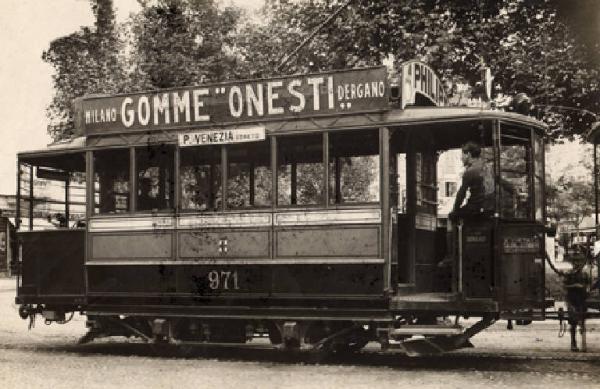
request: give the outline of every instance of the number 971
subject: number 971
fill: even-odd
[[[210,289],[215,290],[239,290],[238,280],[238,276],[237,271],[223,271],[213,270],[208,273],[207,277],[209,282]]]

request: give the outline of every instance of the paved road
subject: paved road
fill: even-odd
[[[499,323],[472,339],[477,348],[452,353],[439,357],[415,358],[380,353],[372,346],[365,352],[351,357],[330,359],[316,363],[309,353],[287,354],[272,350],[250,350],[238,348],[223,348],[195,349],[185,357],[175,350],[167,350],[167,354],[159,355],[150,346],[122,338],[100,340],[86,345],[76,345],[77,339],[85,333],[84,318],[77,316],[69,324],[45,326],[40,320],[33,329],[27,330],[27,322],[19,319],[14,301],[14,280],[0,280],[0,388],[249,388],[428,388],[547,388],[552,386],[570,388],[600,388],[600,322],[591,322],[588,339],[590,347],[588,354],[568,352],[568,338],[557,338],[558,325],[554,322],[538,323],[506,332],[504,323]]]

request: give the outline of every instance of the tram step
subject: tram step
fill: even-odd
[[[442,302],[457,301],[458,295],[454,293],[412,293],[410,294],[394,296],[394,300],[398,301],[415,302]]]
[[[398,328],[393,329],[390,333],[390,337],[402,336],[411,335],[425,335],[429,336],[434,335],[457,335],[462,333],[464,328],[459,325],[405,325]]]
[[[398,283],[397,286],[397,295],[405,295],[414,293],[415,289],[415,284],[413,283]]]

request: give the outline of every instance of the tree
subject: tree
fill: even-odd
[[[53,78],[55,94],[48,108],[47,115],[49,119],[48,132],[54,140],[60,140],[74,135],[72,101],[77,97],[94,93],[116,93],[121,91],[124,72],[121,59],[119,54],[122,48],[118,35],[112,0],[90,0],[96,20],[93,28],[85,27],[71,34],[52,41],[49,48],[42,54],[42,59],[54,67],[55,71]]]
[[[550,218],[560,223],[572,223],[575,228],[579,227],[584,218],[588,217],[594,214],[595,210],[594,203],[595,199],[593,181],[593,167],[591,162],[589,152],[578,161],[577,166],[584,167],[583,174],[576,174],[572,165],[567,166],[556,179],[552,180],[551,176],[546,179],[546,188],[547,212]]]
[[[510,0],[404,0],[393,2],[375,2],[367,0],[355,0],[305,46],[289,64],[285,70],[293,72],[299,71],[320,70],[379,64],[392,53],[400,61],[416,58],[425,61],[437,69],[441,77],[452,83],[463,82],[473,85],[479,80],[479,71],[482,66],[490,66],[495,76],[496,91],[509,95],[524,92],[531,96],[540,109],[537,114],[550,125],[548,135],[552,139],[584,133],[596,118],[584,111],[598,112],[600,97],[598,81],[600,70],[598,63],[591,60],[599,47],[581,43],[576,39],[572,22],[562,0],[538,0],[532,1]],[[271,58],[271,62],[259,61],[261,67],[273,69],[272,53],[277,50],[291,51],[318,26],[322,19],[346,3],[339,0],[316,0],[311,2],[291,3],[280,3],[265,11],[265,17],[269,19],[267,26],[251,27],[256,33],[243,42],[261,42],[254,45],[245,45],[246,58]],[[556,109],[557,106],[568,106],[575,109]],[[285,30],[291,32],[286,36],[280,36]]]
[[[130,22],[120,25],[116,23],[112,0],[89,0],[96,19],[94,27],[84,27],[73,33],[52,41],[49,48],[42,55],[43,60],[53,66],[55,71],[53,78],[55,93],[46,113],[49,119],[48,132],[55,141],[74,136],[74,118],[71,104],[74,99],[89,94],[108,94],[196,84],[227,79],[233,74],[237,56],[233,53],[232,40],[241,11],[233,6],[220,10],[213,0],[173,0],[141,1],[142,10]]]
[[[241,11],[233,6],[220,10],[213,0],[158,0],[151,5],[147,2],[142,2],[142,11],[133,19],[132,26],[133,51],[131,56],[132,84],[133,89],[163,88],[219,81],[229,78],[236,64],[236,58],[231,49],[232,39]]]

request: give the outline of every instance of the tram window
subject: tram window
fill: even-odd
[[[119,149],[113,150],[98,151],[94,152],[94,213],[98,214],[113,213],[121,213],[129,211],[129,182],[130,174],[129,149]]]
[[[330,204],[379,202],[380,171],[379,164],[379,140],[377,131],[362,132],[356,131],[350,131],[339,133],[331,133],[329,137],[329,160]]]
[[[324,177],[324,170],[322,146],[322,134],[316,135],[289,136],[277,138],[277,162],[278,168],[277,173],[278,198],[277,205],[311,205],[323,203]]]
[[[219,209],[221,204],[221,170],[221,146],[202,146],[194,147],[182,148],[181,153],[180,185],[181,193],[181,209],[191,211],[215,211]]]
[[[531,193],[529,172],[531,164],[530,157],[530,140],[529,133],[522,130],[507,128],[502,128],[501,132],[500,163],[500,170],[501,181],[509,183],[512,187],[512,193],[505,191],[501,191],[501,213],[502,217],[514,219],[526,219],[531,218],[532,213],[531,204]]]
[[[174,147],[170,145],[160,145],[158,146],[149,146],[136,149],[137,185],[137,211],[163,210],[173,208],[174,190]]]
[[[435,214],[437,211],[437,203],[436,199],[437,195],[436,174],[436,156],[434,152],[425,152],[421,153],[416,153],[415,160],[416,165],[415,169],[416,177],[416,204],[419,211],[425,212],[431,214]]]
[[[407,174],[406,176],[407,168],[407,155],[404,153],[398,153],[396,156],[396,165],[397,197],[397,201],[398,213],[407,213]]]
[[[271,205],[272,179],[270,165],[270,142],[265,141],[260,142],[229,146],[227,150],[228,167],[227,192],[227,207],[232,208],[264,207]]]

